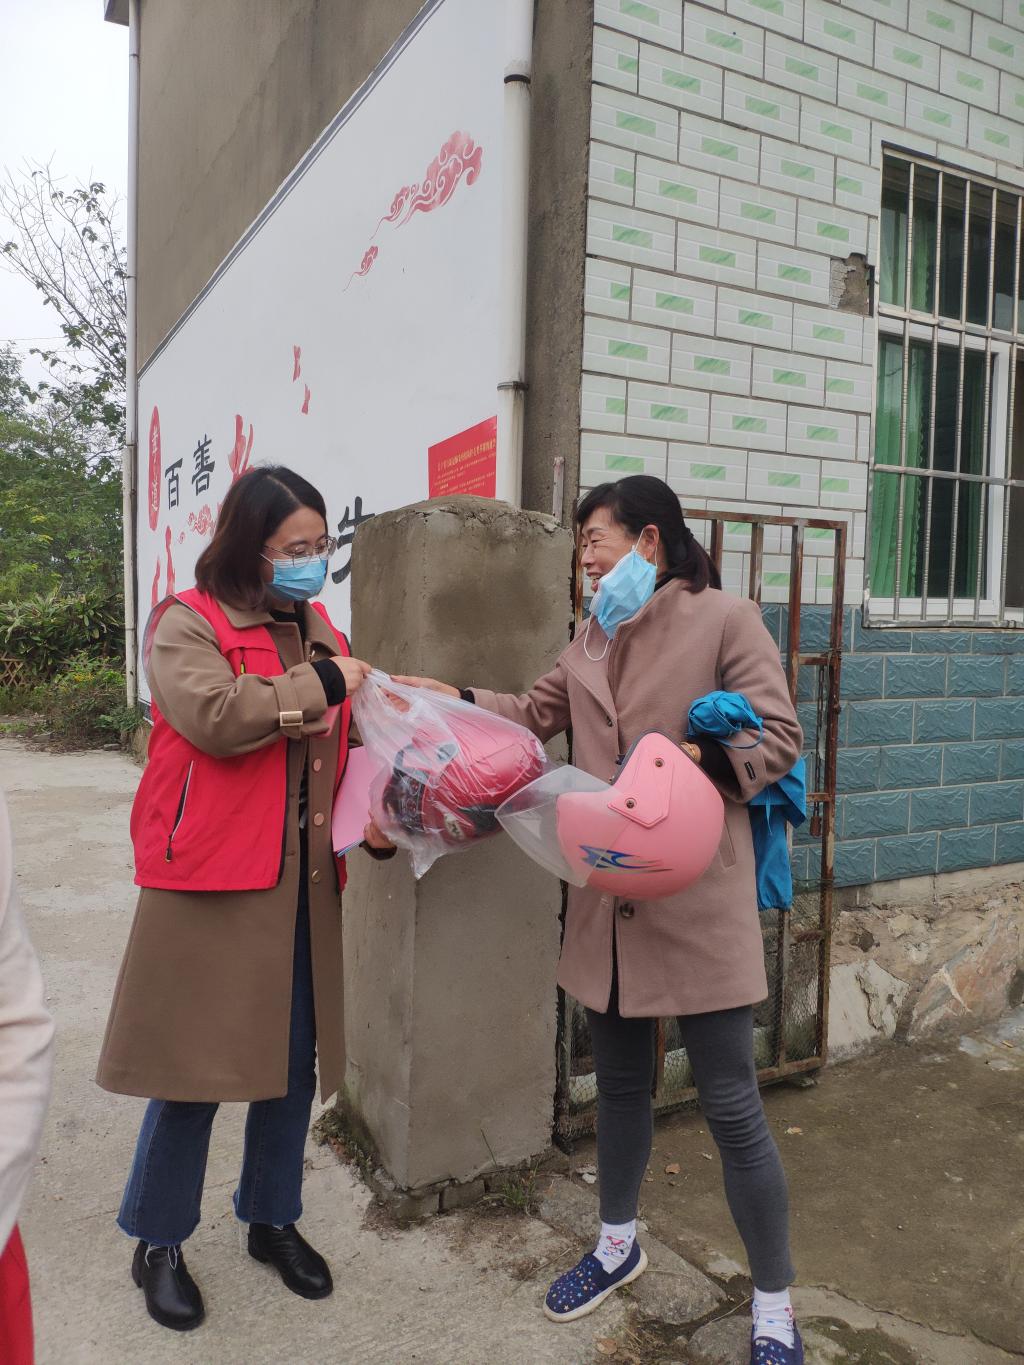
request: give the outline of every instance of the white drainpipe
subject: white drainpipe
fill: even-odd
[[[497,423],[497,498],[521,506],[524,424],[527,261],[531,89],[534,0],[505,0],[506,22],[503,172],[501,298],[499,320],[499,373]]]
[[[139,0],[129,0],[129,134],[127,182],[126,367],[126,434],[122,466],[123,506],[123,556],[125,623],[125,659],[128,706],[134,706],[138,701],[135,512],[135,496],[138,447],[137,338],[136,296],[137,270],[137,180],[139,112]]]

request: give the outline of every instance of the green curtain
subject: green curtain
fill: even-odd
[[[984,484],[960,482],[956,553],[955,592],[958,597],[974,598],[979,564],[979,535],[981,531],[982,501],[987,491]],[[966,473],[985,474],[987,467],[986,443],[984,428],[984,358],[981,352],[970,352],[965,358],[964,383],[964,402],[961,457],[961,469]],[[985,596],[985,584],[983,580],[981,596]],[[982,546],[982,563],[986,553]]]
[[[911,278],[911,308],[929,313],[933,310],[936,243],[936,208],[934,202],[915,195],[914,239]]]
[[[902,307],[904,300],[907,223],[907,196],[905,187],[901,192],[897,188],[885,186],[883,190],[881,212],[880,271],[880,296],[883,303]]]
[[[903,184],[887,184],[883,190],[881,214],[880,273],[880,296],[882,302],[902,308],[905,301],[908,213],[907,186]],[[916,189],[914,204],[914,233],[910,287],[910,306],[915,310],[931,312],[934,300],[937,212],[934,181],[922,180]]]
[[[921,591],[921,520],[925,492],[924,479],[885,471],[883,465],[900,463],[900,429],[902,390],[903,341],[883,337],[880,343],[875,438],[875,469],[872,493],[871,592],[878,597],[893,597],[896,591],[897,529],[899,523],[900,482],[904,482],[899,592],[902,597],[918,596]],[[903,460],[908,467],[923,468],[927,463],[930,350],[924,345],[912,343],[908,380],[906,446]]]

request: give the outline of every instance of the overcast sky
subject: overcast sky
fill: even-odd
[[[127,28],[103,22],[103,0],[0,0],[3,23],[3,41],[0,45],[0,168],[17,170],[27,161],[52,161],[53,167],[69,184],[96,178],[125,195],[127,156]],[[34,342],[21,339],[55,334],[53,313],[39,304],[34,289],[0,267],[0,342],[16,338],[23,352]],[[0,239],[6,239],[7,229],[0,224]]]

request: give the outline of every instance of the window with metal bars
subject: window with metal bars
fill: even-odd
[[[869,523],[867,608],[869,622],[1020,625],[1024,622],[1024,251],[1022,195],[992,182],[917,158],[887,153],[883,171],[880,254],[877,282],[878,366]]]

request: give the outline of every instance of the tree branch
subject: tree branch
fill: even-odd
[[[66,345],[36,352],[50,370],[52,382],[38,391],[60,396],[63,406],[88,424],[100,424],[113,434],[122,428],[122,415],[113,416],[123,400],[126,350],[126,259],[113,221],[120,201],[98,180],[64,189],[49,166],[30,163],[19,178],[9,171],[0,188],[0,215],[13,229],[13,238],[3,246],[3,262],[42,293],[44,303],[56,310]]]

